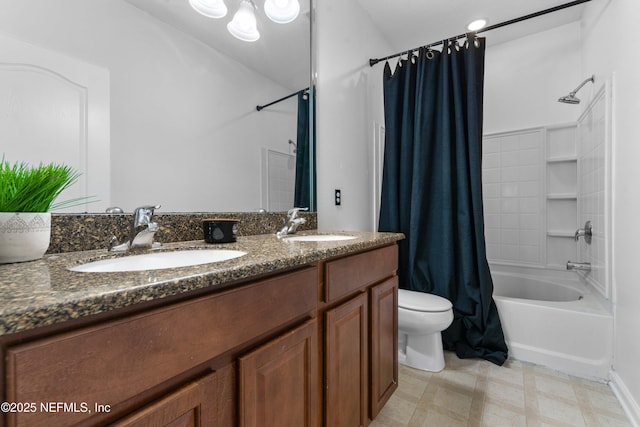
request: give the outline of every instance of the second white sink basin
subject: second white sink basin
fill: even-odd
[[[101,260],[90,262],[69,268],[70,271],[85,272],[119,272],[153,270],[190,266],[225,261],[246,255],[246,252],[234,250],[210,249],[203,250],[188,250],[148,253]]]
[[[328,235],[302,235],[287,237],[282,240],[293,241],[320,242],[335,241],[341,241],[355,239],[355,236],[341,235],[332,235],[326,234]]]

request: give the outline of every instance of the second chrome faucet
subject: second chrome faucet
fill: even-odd
[[[309,208],[293,208],[288,211],[287,215],[287,219],[284,225],[281,229],[276,232],[276,236],[280,238],[281,237],[291,234],[296,234],[298,226],[303,225],[306,221],[305,219],[297,216],[300,211],[305,211]]]

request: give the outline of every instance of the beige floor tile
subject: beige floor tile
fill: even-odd
[[[502,405],[489,402],[484,405],[481,425],[490,427],[503,426],[526,426],[526,419],[523,411],[514,411],[513,408],[508,408]]]
[[[475,374],[469,372],[463,371],[459,371],[445,368],[439,375],[443,381],[445,381],[452,386],[456,386],[471,393],[473,392],[477,378]]]
[[[421,426],[426,427],[440,426],[445,427],[467,427],[467,418],[459,418],[449,413],[441,412],[437,410],[431,410],[426,412],[422,421]]]
[[[574,427],[581,427],[586,426],[581,410],[578,406],[569,404],[556,398],[539,395],[538,397],[538,401],[540,417],[547,422],[559,421]]]
[[[472,401],[472,395],[465,394],[454,391],[445,387],[439,387],[433,400],[433,405],[438,406],[448,411],[450,411],[464,418],[465,420],[468,419]]]
[[[522,387],[512,385],[501,382],[495,382],[489,379],[487,387],[487,398],[490,402],[508,405],[518,409],[525,410],[525,398],[524,391]]]
[[[539,366],[509,359],[502,368],[480,359],[458,359],[452,352],[445,352],[446,369],[439,373],[430,373],[403,366],[399,366],[399,388],[370,427],[445,427],[450,426],[485,427],[627,427],[631,426],[615,396],[606,384],[575,377]]]
[[[595,410],[600,411],[605,411],[617,414],[623,415],[624,412],[619,402],[615,396],[610,390],[604,391],[597,391],[589,388],[585,390],[588,400],[590,404]]]
[[[577,398],[575,394],[573,386],[570,382],[563,379],[552,378],[546,375],[535,375],[535,382],[536,390],[540,393],[553,397],[570,400],[577,403]]]
[[[517,366],[509,365],[501,367],[492,364],[489,370],[488,375],[490,379],[496,381],[500,381],[522,387],[524,383],[524,377],[523,373],[522,366]]]
[[[406,427],[416,407],[415,403],[411,402],[399,397],[394,394],[387,403],[377,418],[382,422],[381,426],[401,425]]]
[[[610,416],[597,414],[598,425],[602,427],[629,427],[630,425],[629,421],[625,418],[618,417],[614,417]]]

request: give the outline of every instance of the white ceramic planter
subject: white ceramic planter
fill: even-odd
[[[28,261],[40,259],[48,249],[50,241],[51,231],[51,215],[49,212],[43,213],[24,213],[0,212],[0,263],[8,263]]]

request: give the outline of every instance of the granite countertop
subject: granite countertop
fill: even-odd
[[[330,234],[346,234],[358,237],[350,240],[319,242],[284,242],[269,234],[238,237],[237,242],[224,244],[207,244],[202,240],[163,244],[162,248],[150,251],[197,249],[223,249],[246,251],[247,255],[227,261],[187,267],[133,272],[102,273],[69,272],[68,267],[94,260],[127,255],[122,253],[110,253],[105,250],[96,250],[47,255],[41,260],[22,263],[0,265],[0,335],[6,335],[130,306],[140,303],[211,287],[223,287],[235,281],[298,266],[328,258],[350,254],[401,240],[405,236],[395,233],[355,232],[343,232]],[[316,234],[310,232],[298,234]]]

